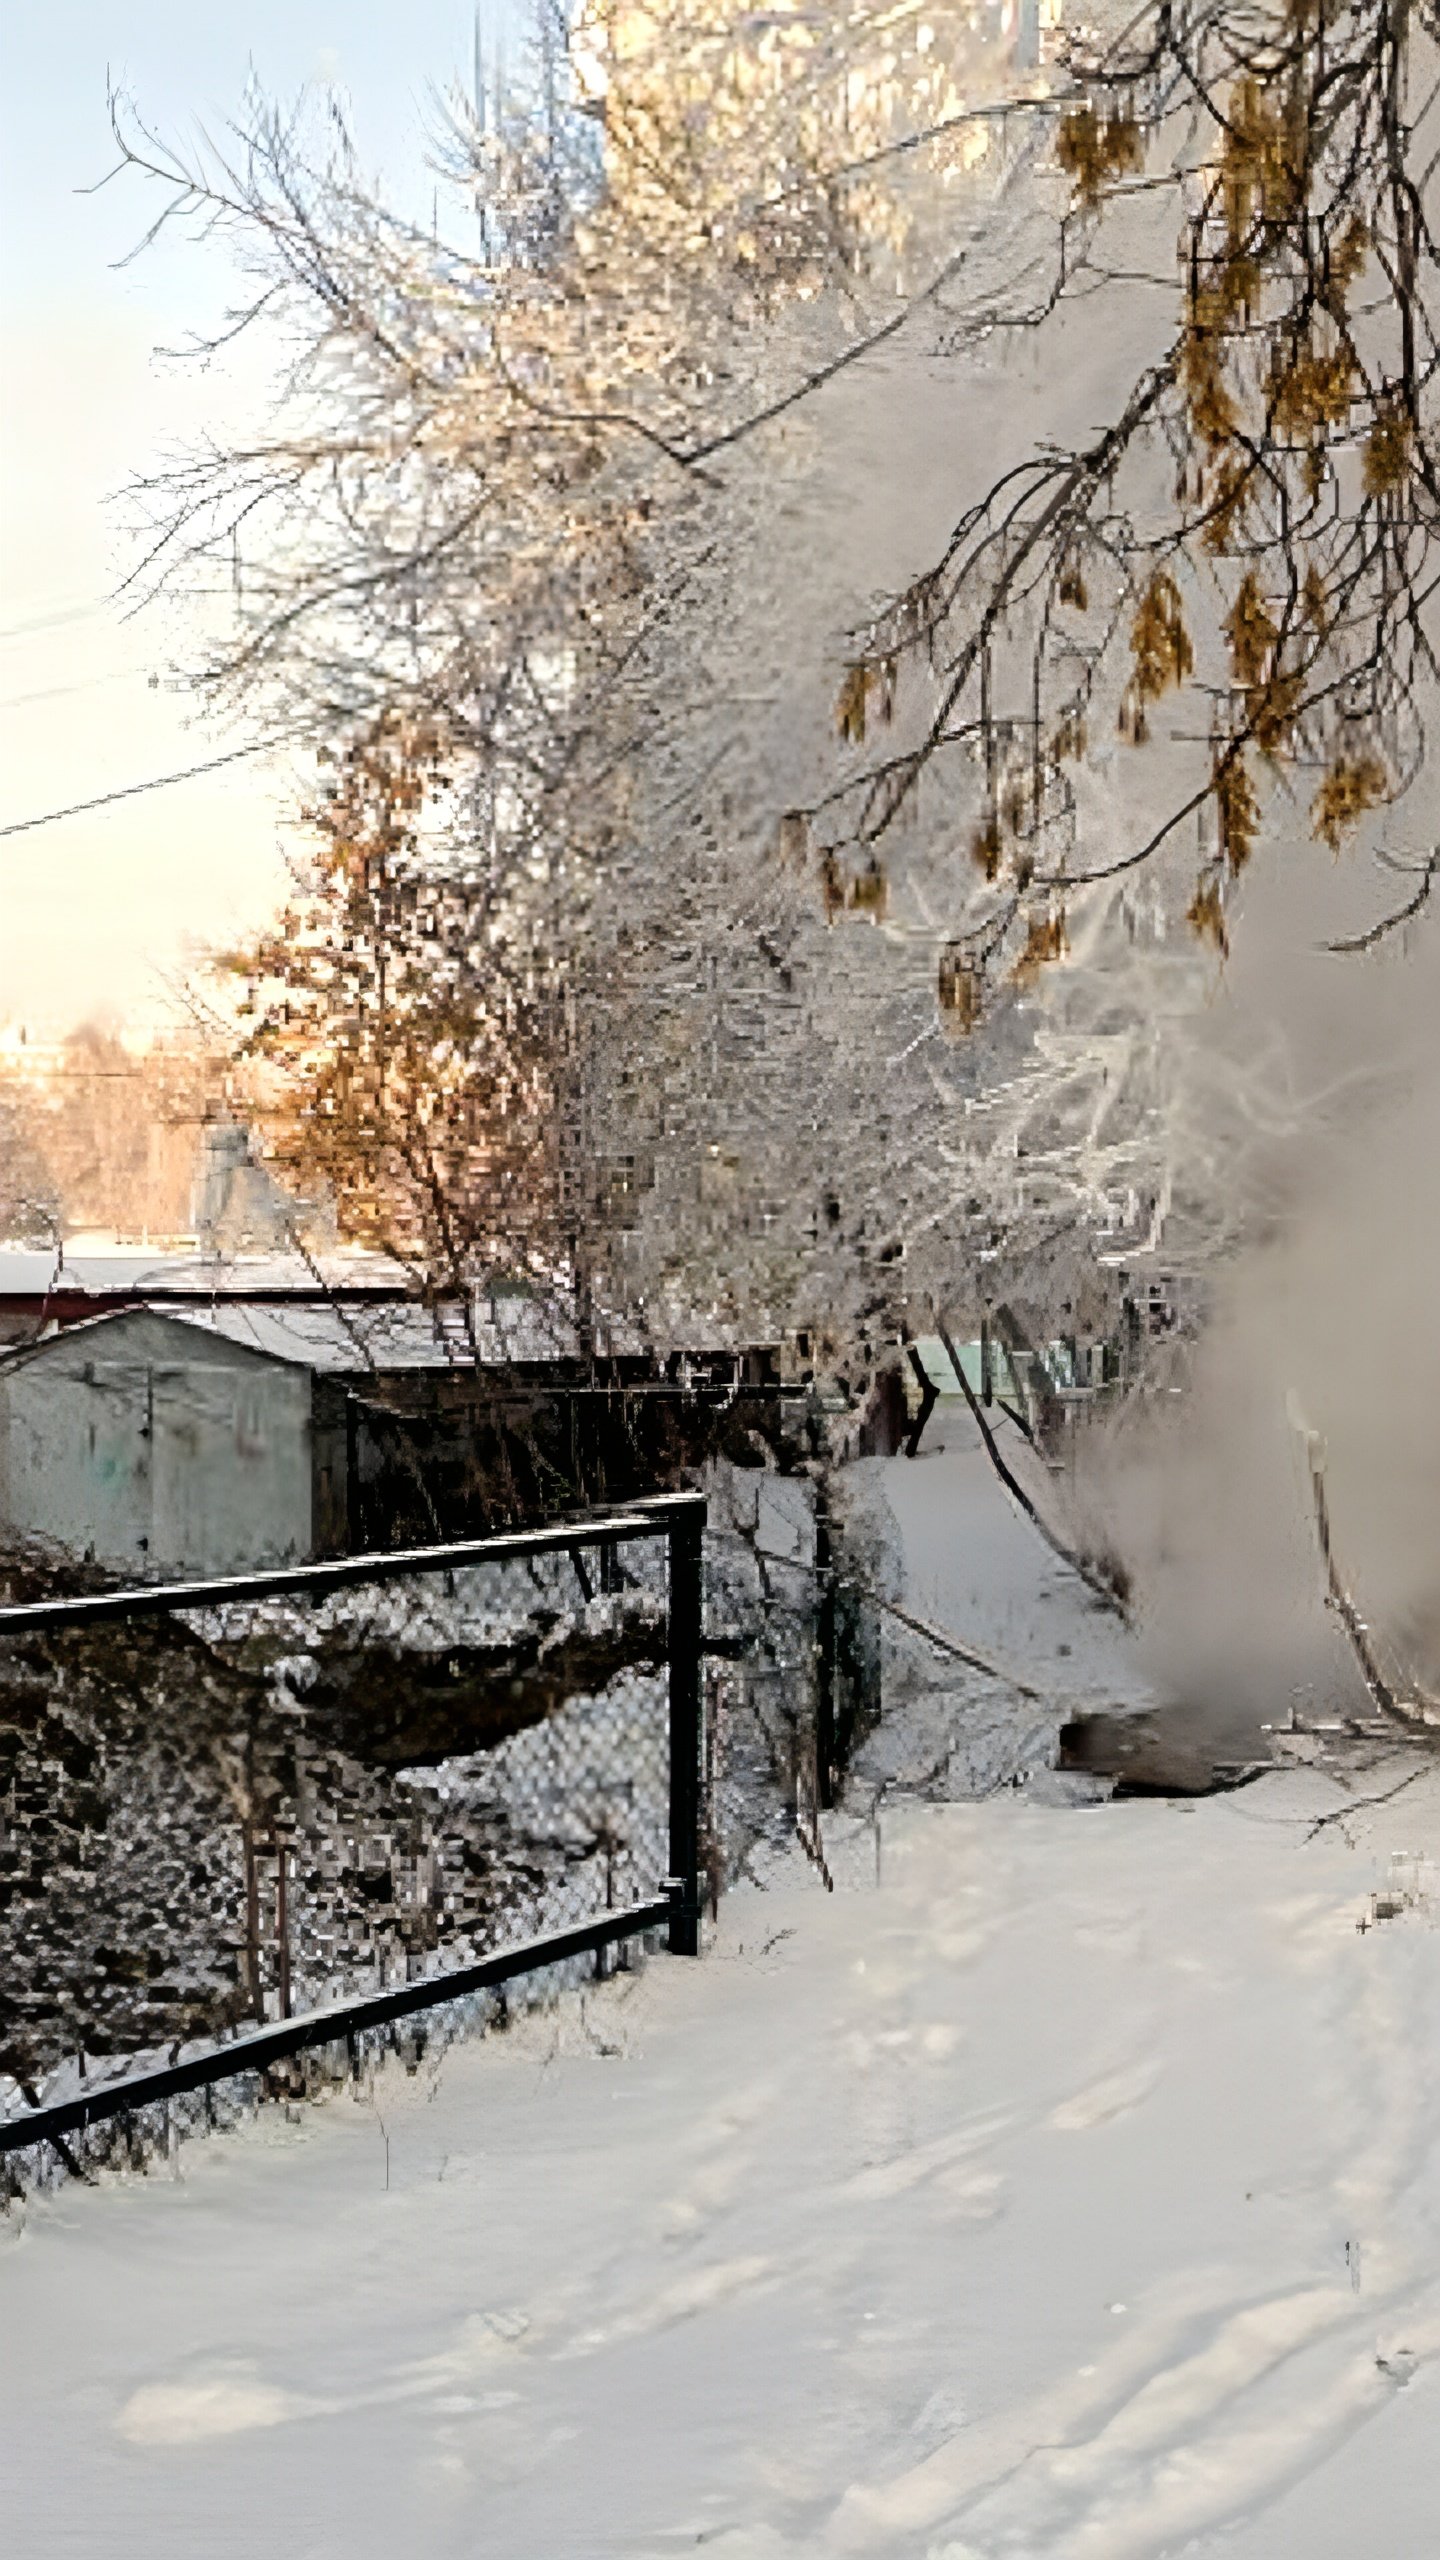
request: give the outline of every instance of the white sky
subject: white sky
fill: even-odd
[[[176,245],[117,268],[156,210],[131,179],[85,194],[114,162],[106,114],[107,72],[159,133],[183,140],[201,123],[216,131],[240,108],[248,75],[287,103],[304,85],[334,83],[348,97],[363,159],[401,193],[430,192],[423,161],[429,90],[470,69],[475,38],[471,0],[249,0],[234,11],[182,0],[22,0],[0,15],[0,577],[0,827],[200,760],[224,743],[189,719],[185,701],[149,682],[168,668],[179,635],[163,615],[125,624],[108,599],[129,557],[111,497],[130,476],[207,419],[222,425],[245,401],[244,368],[208,378],[154,358],[224,304],[227,279],[218,258]],[[239,763],[216,775],[0,841],[0,1015],[52,1032],[100,1012],[140,1023],[164,1010],[164,980],[196,949],[261,920],[283,884],[277,832],[287,784],[284,770]],[[511,0],[484,0],[487,57],[499,41]]]

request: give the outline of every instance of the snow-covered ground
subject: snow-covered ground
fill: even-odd
[[[833,1896],[798,1853],[733,1891],[704,1964],[660,1960],[449,2054],[439,2070],[186,2147],[171,2174],[37,2198],[0,2231],[0,2545],[6,2553],[223,2560],[264,2547],[293,2560],[660,2560],[693,2549],[735,2560],[883,2553],[935,2560],[1416,2559],[1440,2548],[1440,1958],[1430,1857],[1440,1858],[1440,1775],[1312,1837],[1338,1790],[1301,1771],[1213,1800],[1068,1807],[1011,1790],[982,1803],[884,1800],[879,1825],[832,1825]],[[1112,1637],[1041,1560],[1029,1565],[963,1450],[891,1470],[917,1606],[1091,1699],[1117,1694],[1126,1667]],[[993,1624],[970,1599],[982,1549],[1001,1601]]]

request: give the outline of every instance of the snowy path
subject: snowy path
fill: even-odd
[[[708,1961],[653,1965],[448,2057],[434,2082],[383,2079],[376,2109],[347,2098],[183,2151],[178,2176],[55,2195],[0,2232],[0,2546],[10,2560],[105,2551],[108,2560],[236,2560],[261,2548],[305,2560],[663,2560],[690,2549],[739,2560],[878,2554],[929,2560],[1360,2560],[1440,2551],[1440,1946],[1425,1856],[1392,1870],[1393,1850],[1440,1854],[1440,1777],[1311,1841],[1307,1821],[1335,1791],[1294,1775],[1196,1806],[892,1805],[874,1836],[837,1835],[834,1897],[799,1858],[731,1897]],[[1376,1890],[1402,1906],[1362,1931]]]
[[[878,1891],[870,1840],[855,1842],[833,1900],[802,1870],[732,1901],[719,1949],[700,1969],[665,1963],[448,2059],[433,2090],[396,2076],[374,2110],[348,2100],[186,2151],[181,2175],[44,2202],[1,2247],[3,2544],[8,2554],[239,2555],[263,2544],[301,2560],[490,2553],[549,2560],[707,2549],[740,2560],[804,2553],[1040,2554],[1100,2560],[1212,2547],[1236,2560],[1339,2560],[1440,2549],[1440,1939],[1424,1906],[1358,1932],[1387,1859],[1295,1824],[1310,1789],[1288,1779],[1189,1811],[1149,1804],[1066,1813],[1023,1803],[905,1809],[886,1820]],[[1411,1791],[1376,1840],[1440,1838],[1440,1788]]]

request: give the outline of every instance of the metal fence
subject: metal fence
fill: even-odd
[[[30,2104],[0,2120],[0,2155],[69,2142],[95,2126],[358,2037],[528,1975],[659,1932],[675,1954],[697,1955],[706,1870],[702,1672],[704,1495],[679,1493],[525,1532],[204,1581],[36,1600],[0,1609],[0,1721],[25,1737],[24,1761],[0,1807],[6,1905],[5,2066]],[[58,2061],[60,2021],[89,2021],[105,2062]],[[137,2067],[114,2073],[114,2018]]]

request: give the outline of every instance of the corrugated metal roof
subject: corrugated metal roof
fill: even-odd
[[[217,1258],[120,1246],[66,1253],[62,1265],[53,1250],[0,1246],[0,1299],[62,1294],[104,1297],[119,1293],[141,1295],[148,1291],[181,1291],[201,1298],[243,1296],[258,1291],[314,1297],[326,1289],[405,1289],[408,1280],[403,1268],[384,1255],[353,1251],[306,1258],[295,1253]]]
[[[340,1374],[446,1367],[499,1367],[580,1360],[584,1355],[575,1324],[554,1305],[520,1294],[476,1298],[472,1324],[454,1302],[432,1310],[416,1303],[382,1299],[341,1303],[320,1297],[254,1301],[237,1289],[208,1297],[196,1292],[157,1300],[138,1294],[130,1303],[75,1315],[71,1321],[42,1325],[28,1340],[0,1345],[0,1365],[34,1361],[57,1342],[96,1337],[136,1316],[200,1331],[281,1363]],[[602,1357],[643,1357],[655,1347],[633,1322],[610,1315],[597,1319],[595,1348]],[[689,1355],[734,1354],[734,1334],[712,1324],[696,1323],[686,1347]]]
[[[207,1305],[139,1304],[105,1311],[47,1332],[29,1342],[0,1348],[0,1371],[43,1362],[52,1351],[71,1351],[83,1341],[104,1359],[114,1333],[141,1318],[181,1334],[201,1334],[261,1358],[322,1373],[354,1375],[441,1368],[501,1367],[578,1358],[579,1346],[573,1329],[529,1301],[501,1301],[497,1320],[478,1324],[473,1340],[458,1308],[430,1311],[418,1306],[268,1306],[221,1300]]]
[[[344,1309],[326,1306],[273,1307],[220,1302],[204,1307],[154,1309],[174,1322],[206,1331],[278,1361],[326,1372],[355,1373],[443,1367],[470,1368],[477,1358],[487,1367],[578,1358],[579,1344],[573,1329],[535,1302],[517,1299],[498,1302],[494,1317],[477,1322],[473,1342],[460,1309],[451,1305],[433,1311],[415,1305]]]

